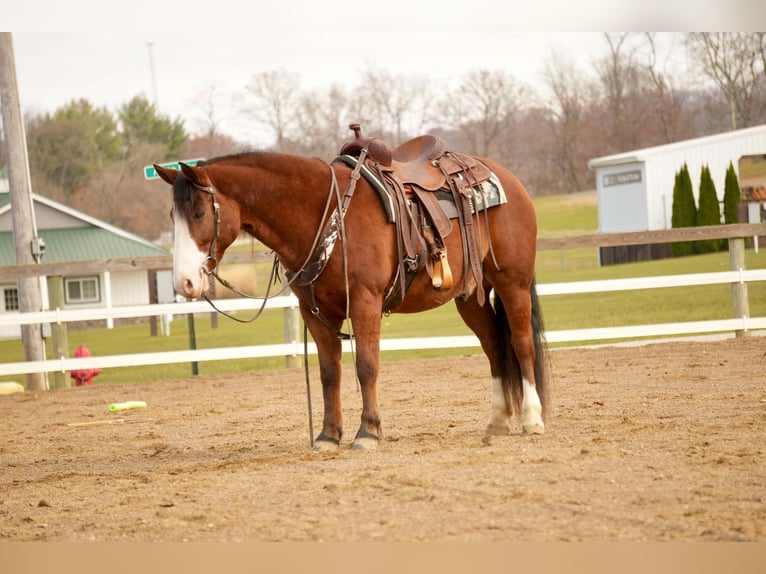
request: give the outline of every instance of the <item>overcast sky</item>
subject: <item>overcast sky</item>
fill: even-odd
[[[255,73],[279,68],[300,74],[302,88],[325,88],[334,82],[348,85],[356,82],[365,68],[383,69],[395,74],[427,74],[437,80],[450,80],[477,68],[502,69],[538,89],[542,83],[542,68],[553,51],[564,54],[584,70],[607,49],[601,33],[575,30],[678,29],[712,29],[711,23],[729,21],[729,30],[758,26],[748,10],[763,13],[766,2],[742,0],[744,7],[737,13],[737,2],[703,0],[704,9],[685,10],[684,1],[669,10],[660,0],[607,0],[522,2],[503,0],[471,0],[446,3],[429,0],[387,0],[372,2],[325,0],[163,0],[132,0],[128,2],[17,0],[0,12],[0,27],[12,32],[19,92],[24,112],[38,113],[52,111],[75,98],[85,97],[94,104],[113,110],[139,93],[157,101],[159,112],[183,119],[190,132],[199,129],[200,105],[194,103],[199,94],[213,85],[223,101],[244,88]],[[235,109],[217,111],[221,130],[246,143],[262,144]],[[740,15],[732,21],[731,11]]]

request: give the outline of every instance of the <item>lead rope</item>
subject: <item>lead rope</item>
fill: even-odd
[[[304,347],[304,366],[307,398],[308,420],[309,429],[310,445],[313,450],[314,447],[313,415],[309,369],[308,354],[308,331],[305,321],[304,323],[303,337]]]

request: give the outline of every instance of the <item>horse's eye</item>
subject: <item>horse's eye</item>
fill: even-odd
[[[205,216],[205,211],[203,206],[199,206],[199,207],[195,209],[193,213],[193,217],[195,221],[199,221],[203,219]]]

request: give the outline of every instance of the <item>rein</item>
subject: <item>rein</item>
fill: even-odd
[[[266,292],[262,299],[262,303],[255,315],[248,319],[241,319],[221,309],[208,297],[207,293],[203,293],[203,297],[213,308],[217,312],[239,323],[250,323],[256,320],[263,312],[269,299],[278,296],[287,290],[306,269],[311,262],[312,257],[322,235],[323,228],[320,224],[307,257],[295,275],[291,276],[281,289],[275,295],[270,294],[272,287],[278,280],[279,259],[275,253]],[[229,290],[244,298],[253,299],[260,299],[262,298],[243,292],[235,287],[218,273],[218,260],[216,256],[217,243],[220,232],[220,205],[217,199],[216,191],[213,186],[202,186],[190,181],[189,183],[197,190],[210,194],[213,200],[215,223],[214,231],[207,257],[202,263],[201,268],[207,275],[212,277]],[[328,196],[320,222],[324,222],[327,218],[333,198],[339,195],[338,185],[334,170],[330,168],[332,177]],[[326,322],[333,330],[337,331],[334,326]],[[211,269],[208,264],[211,260],[213,264]],[[312,313],[316,314],[312,307]]]

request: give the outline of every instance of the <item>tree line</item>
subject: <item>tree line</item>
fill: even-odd
[[[144,95],[137,95],[114,112],[95,106],[85,98],[73,101],[52,113],[25,118],[33,190],[123,228],[153,239],[170,227],[170,197],[143,179],[142,166],[159,161],[232,153],[248,147],[220,130],[220,109],[234,110],[260,133],[268,134],[271,150],[332,159],[343,141],[350,139],[349,122],[361,121],[365,131],[394,145],[427,131],[444,137],[451,148],[496,159],[516,173],[532,195],[573,192],[593,188],[593,177],[586,162],[595,157],[766,123],[766,33],[604,33],[604,52],[594,57],[588,69],[580,69],[563,53],[548,54],[539,86],[529,86],[515,79],[512,70],[479,68],[441,83],[429,77],[413,77],[370,66],[352,86],[331,85],[323,89],[303,90],[298,75],[282,69],[256,72],[236,98],[223,99],[213,87],[200,93],[190,113],[201,119],[192,133],[183,119],[164,116]],[[691,74],[679,74],[671,61],[680,55],[688,60]],[[658,49],[669,40],[670,49]]]

